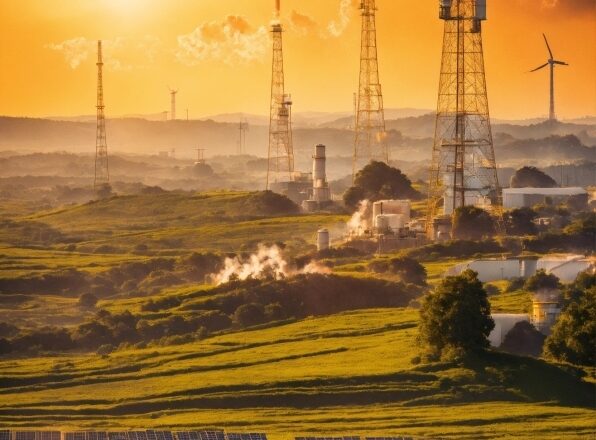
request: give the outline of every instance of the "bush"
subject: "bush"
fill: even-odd
[[[424,266],[414,259],[406,257],[399,257],[389,260],[388,269],[393,273],[398,274],[403,282],[422,286],[426,285],[427,276],[427,272]]]
[[[459,357],[455,353],[468,353],[489,348],[488,336],[494,327],[494,322],[491,317],[490,304],[485,291],[475,272],[468,270],[458,276],[445,278],[432,292],[425,295],[420,311],[419,338],[422,345],[426,347],[430,353],[441,355],[452,353],[452,357]]]
[[[499,348],[502,351],[517,355],[526,356],[539,357],[542,353],[544,342],[546,337],[527,321],[522,321],[515,324],[515,325],[506,335],[503,342]]]
[[[553,274],[549,274],[543,269],[539,270],[524,283],[524,289],[531,292],[537,292],[541,290],[552,290],[559,289],[561,286],[559,280],[557,276]]]
[[[104,344],[97,349],[96,353],[101,356],[104,357],[105,357],[112,353],[115,349],[111,344]]]
[[[258,216],[277,215],[289,215],[299,213],[300,209],[296,204],[287,197],[268,190],[251,194],[246,200],[245,205],[245,209],[247,213],[251,213]]]
[[[243,327],[248,327],[260,324],[265,322],[265,313],[264,308],[261,304],[255,303],[240,305],[236,310],[234,314],[234,321]]]
[[[495,224],[492,218],[488,212],[482,209],[472,206],[464,206],[456,209],[453,218],[453,226],[452,231],[454,239],[477,240],[494,235],[495,231]]]
[[[517,170],[510,180],[510,187],[515,188],[533,187],[540,188],[553,188],[558,186],[557,182],[542,171],[532,166],[526,166]]]
[[[98,298],[93,294],[88,292],[80,295],[79,298],[78,302],[80,306],[91,308],[91,307],[95,307],[98,301]]]
[[[532,222],[539,216],[532,208],[525,207],[517,209],[514,209],[505,214],[505,219],[507,232],[512,235],[524,236],[525,235],[536,235],[537,231],[537,226]]]
[[[509,280],[507,286],[505,290],[505,292],[510,293],[521,289],[524,288],[526,281],[523,277],[517,277]]]

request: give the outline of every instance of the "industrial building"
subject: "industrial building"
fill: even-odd
[[[568,187],[564,188],[511,188],[503,189],[503,207],[506,209],[512,209],[526,207],[531,207],[538,204],[551,204],[556,205],[564,203],[573,197],[579,197],[584,198],[587,204],[588,198],[588,192],[584,189],[580,187]]]
[[[310,190],[310,197],[302,203],[303,209],[308,212],[312,212],[326,208],[332,204],[331,192],[326,175],[326,146],[318,143],[315,147],[313,158],[312,187]]]
[[[497,348],[501,346],[504,341],[506,336],[513,328],[517,323],[525,321],[530,322],[530,317],[526,314],[492,314],[491,316],[495,324],[494,328],[491,332],[488,339],[489,339],[491,346]]]
[[[590,269],[594,270],[595,264],[595,259],[579,255],[572,255],[560,256],[555,255],[539,258],[534,257],[522,258],[494,259],[482,259],[470,261],[456,265],[447,270],[445,276],[453,276],[458,275],[466,270],[470,269],[478,273],[478,279],[483,282],[503,280],[521,277],[526,279],[532,276],[539,270],[543,270],[558,277],[563,282],[572,282],[577,276],[580,273]]]

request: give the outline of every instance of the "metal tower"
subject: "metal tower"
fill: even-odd
[[[285,93],[284,84],[283,50],[282,37],[283,30],[280,21],[280,0],[276,0],[275,18],[272,27],[273,52],[270,115],[268,166],[266,188],[269,189],[271,183],[284,179],[291,181],[293,177],[294,167],[294,158],[292,138],[291,108],[292,104],[291,96]]]
[[[176,120],[176,95],[178,92],[178,90],[168,89],[170,90],[171,100],[171,104],[170,119],[172,120]]]
[[[500,211],[501,200],[493,144],[486,87],[482,41],[481,22],[486,19],[486,0],[440,0],[440,18],[445,21],[444,36],[435,133],[430,174],[429,199],[427,226],[429,232],[433,221],[439,214],[450,215],[460,206],[475,205]]]
[[[379,78],[376,37],[376,11],[375,0],[362,0],[360,6],[362,18],[360,65],[359,84],[356,106],[356,114],[355,137],[353,161],[353,178],[360,168],[372,160],[388,163],[389,155],[387,146],[382,92]]]
[[[102,48],[101,39],[98,43],[98,56],[97,67],[98,71],[97,82],[97,119],[96,142],[95,176],[94,181],[94,188],[96,191],[109,186],[108,154],[107,147],[105,119],[104,108],[105,110],[103,95],[103,71]]]
[[[249,129],[249,125],[247,121],[241,119],[239,123],[239,137],[237,154],[239,155],[246,154],[246,134]]]
[[[547,39],[544,33],[543,36],[550,56],[546,63],[535,69],[530,72],[535,72],[544,68],[545,67],[550,66],[550,100],[549,117],[549,121],[556,121],[555,104],[554,77],[554,69],[556,65],[568,66],[568,63],[561,61],[555,60],[554,56]]]

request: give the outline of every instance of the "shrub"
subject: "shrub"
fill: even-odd
[[[515,188],[533,187],[540,188],[553,188],[558,186],[556,181],[542,171],[532,166],[526,166],[517,170],[511,178],[510,181],[510,187]]]
[[[103,357],[105,357],[112,353],[114,350],[115,349],[113,345],[109,344],[104,344],[99,347],[96,352],[99,355]]]
[[[553,274],[549,274],[543,269],[539,270],[524,283],[524,289],[531,292],[537,292],[544,289],[549,290],[559,289],[561,286],[559,280],[557,276]]]
[[[479,240],[483,238],[492,236],[495,231],[495,225],[493,220],[489,213],[482,209],[472,206],[464,206],[456,209],[453,218],[453,237],[458,239],[473,240]]]
[[[398,257],[390,260],[388,266],[388,268],[391,272],[399,275],[402,281],[421,286],[426,285],[427,276],[427,272],[424,266],[414,259],[406,257]]]
[[[78,302],[80,306],[91,308],[91,307],[95,307],[98,301],[98,297],[93,294],[88,292],[80,295],[79,298]]]
[[[257,325],[265,322],[265,313],[264,308],[261,304],[255,303],[251,303],[249,304],[243,304],[237,308],[234,314],[234,321],[243,327],[247,327]]]
[[[508,294],[509,293],[519,290],[523,288],[526,282],[526,280],[522,277],[516,277],[509,280],[507,286],[505,290]]]

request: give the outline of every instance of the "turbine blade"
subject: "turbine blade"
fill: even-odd
[[[553,61],[554,65],[555,64],[566,66],[569,66],[569,64],[565,62],[559,61]]]
[[[535,72],[549,65],[549,63],[545,63],[545,64],[535,69],[530,71],[530,73]]]
[[[543,35],[544,39],[548,50],[551,58],[552,59],[554,58],[553,54],[547,39],[544,33]]]

